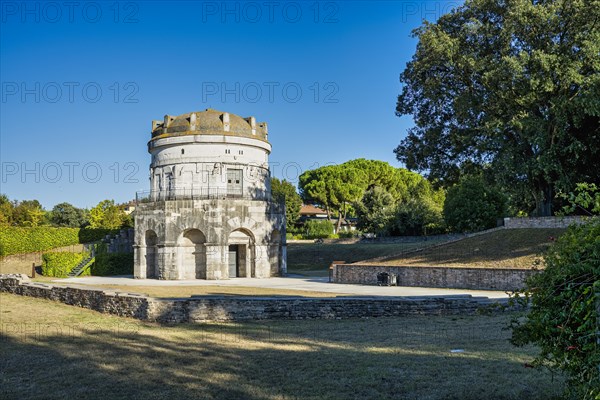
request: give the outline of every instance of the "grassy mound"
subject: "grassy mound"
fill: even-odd
[[[528,269],[534,267],[543,267],[541,255],[555,239],[565,232],[565,229],[505,229],[463,239],[458,241],[417,251],[389,257],[375,261],[367,260],[364,264],[371,264],[401,266],[440,266],[463,267],[512,268]]]

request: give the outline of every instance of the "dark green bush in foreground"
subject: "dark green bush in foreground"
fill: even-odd
[[[42,274],[45,276],[62,278],[66,277],[69,272],[83,260],[89,256],[88,252],[79,253],[65,252],[54,252],[52,253],[45,253],[42,257],[43,262],[42,265]],[[90,273],[89,268],[80,275],[89,275]]]
[[[134,257],[133,253],[107,253],[100,250],[96,255],[95,261],[91,268],[91,274],[95,276],[127,275],[133,274]]]
[[[545,366],[551,369],[564,371],[568,378],[568,398],[591,400],[600,399],[600,346],[597,342],[599,317],[597,308],[600,301],[600,218],[596,217],[583,226],[571,226],[548,251],[544,258],[546,267],[544,271],[530,278],[524,290],[513,295],[513,299],[524,306],[530,300],[531,308],[525,321],[517,320],[512,322],[513,335],[512,343],[519,346],[534,343],[542,350],[533,363],[537,366]]]
[[[310,239],[327,238],[333,235],[333,225],[330,221],[326,220],[319,221],[315,220],[309,220],[305,222],[303,238],[306,239]]]

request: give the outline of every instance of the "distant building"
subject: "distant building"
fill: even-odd
[[[181,279],[224,279],[238,277],[267,277],[280,275],[286,271],[285,204],[275,204],[271,199],[270,176],[267,158],[271,151],[266,123],[256,121],[254,117],[244,118],[225,112],[209,109],[176,116],[165,116],[163,121],[152,121],[152,137],[148,144],[148,150],[152,157],[150,168],[150,191],[138,193],[135,217],[135,261],[134,274],[136,278]]]
[[[307,205],[303,204],[300,210],[299,222],[303,223],[309,220],[327,220],[327,211],[313,205]],[[349,218],[341,220],[340,231],[351,231],[356,230],[356,222],[354,219]],[[330,222],[333,224],[335,232],[337,225],[337,218],[332,218]]]
[[[127,203],[122,206],[123,207],[123,211],[128,215],[132,214],[135,210],[135,201],[130,201],[132,202]]]
[[[327,212],[324,210],[313,205],[305,205],[303,204],[300,210],[300,220],[303,221],[310,219],[327,219]]]

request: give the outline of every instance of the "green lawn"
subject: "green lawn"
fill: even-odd
[[[188,324],[165,326],[112,316],[55,302],[0,293],[0,310],[2,333],[0,344],[0,398],[5,399],[176,399],[279,400],[374,399],[547,400],[556,399],[562,388],[562,379],[526,366],[536,351],[535,347],[515,348],[508,343],[509,332],[503,329],[509,321],[510,315],[466,317],[419,316],[378,319]],[[465,352],[452,353],[454,348]]]
[[[424,266],[480,267],[493,268],[531,268],[535,265],[542,267],[542,254],[552,242],[550,238],[558,238],[565,230],[563,229],[506,229],[468,238],[455,242],[398,257],[391,257],[375,262],[379,265]]]
[[[348,263],[355,262],[371,258],[398,254],[415,249],[427,247],[447,239],[444,237],[437,237],[435,238],[430,238],[426,241],[422,240],[404,243],[374,243],[334,244],[326,243],[319,244],[315,243],[289,243],[287,246],[287,251],[288,273],[315,276],[327,276],[329,267],[332,261],[344,261]]]

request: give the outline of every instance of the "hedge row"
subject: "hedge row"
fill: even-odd
[[[77,253],[65,252],[54,252],[50,253],[44,253],[42,257],[43,261],[42,266],[42,274],[45,276],[56,277],[61,278],[66,277],[69,272],[82,261],[89,256],[88,252]],[[90,275],[90,269],[88,268],[79,276]]]
[[[0,256],[25,253],[45,251],[54,248],[73,245],[80,243],[88,243],[97,241],[103,238],[108,234],[114,234],[119,230],[99,229],[94,229],[40,226],[28,228],[24,227],[3,227],[0,230]]]
[[[73,245],[79,243],[79,228],[35,227],[30,228],[18,227],[3,227],[0,231],[0,256],[23,253],[36,252],[43,251],[58,247]]]
[[[79,243],[90,243],[98,241],[103,239],[107,235],[113,235],[118,233],[120,229],[105,229],[97,228],[93,229],[89,228],[84,228],[79,230]]]
[[[94,264],[91,267],[91,275],[98,276],[127,275],[133,275],[134,259],[134,253],[107,253],[101,252],[96,255]]]

